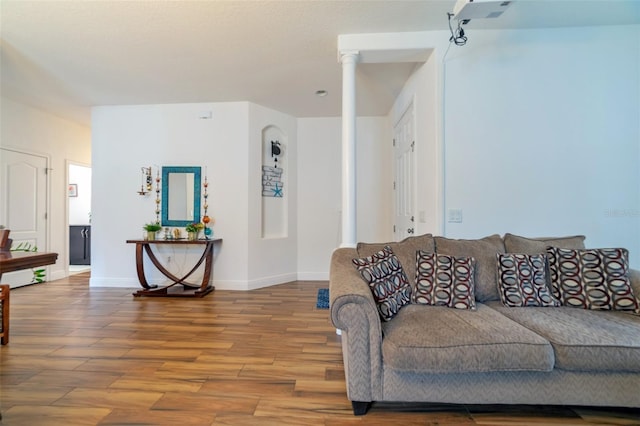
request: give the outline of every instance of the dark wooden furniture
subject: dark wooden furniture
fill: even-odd
[[[58,256],[58,253],[40,252],[0,251],[0,279],[3,273],[8,272],[48,265],[55,264]]]
[[[53,264],[57,261],[58,254],[56,253],[20,252],[0,251],[0,279],[3,273]],[[0,334],[0,342],[3,346],[9,342],[9,303],[10,289],[8,285],[0,285],[0,307],[1,313]]]
[[[215,289],[210,283],[213,270],[213,253],[214,243],[223,241],[222,239],[202,240],[128,240],[125,242],[136,245],[136,263],[138,279],[143,289],[132,294],[136,296],[177,297],[203,297]],[[200,245],[204,246],[203,252],[200,258],[194,266],[187,274],[182,277],[177,277],[164,267],[153,252],[151,246],[154,245]],[[170,279],[172,283],[163,287],[148,284],[144,271],[143,253],[146,252],[153,265],[166,277]],[[198,268],[205,261],[203,278],[201,284],[193,284],[186,281]]]
[[[9,342],[9,312],[10,290],[9,285],[0,285],[0,344],[5,345]]]
[[[91,251],[91,226],[87,225],[71,225],[69,231],[69,263],[72,265],[91,265],[90,249]]]

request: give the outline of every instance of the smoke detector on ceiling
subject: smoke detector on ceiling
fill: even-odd
[[[467,23],[470,19],[475,19],[498,18],[508,8],[513,1],[487,0],[458,0],[454,7],[453,14],[453,18],[460,21],[465,21],[462,23]]]

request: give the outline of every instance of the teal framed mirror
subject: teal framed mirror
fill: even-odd
[[[162,166],[162,193],[161,222],[163,226],[183,227],[191,223],[195,223],[200,222],[201,198],[201,167],[190,167]]]

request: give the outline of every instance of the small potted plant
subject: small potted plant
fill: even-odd
[[[147,240],[151,240],[151,241],[155,240],[156,234],[163,227],[158,223],[148,223],[143,226],[143,229],[147,231]]]
[[[204,228],[204,224],[202,223],[191,223],[186,226],[186,231],[188,235],[188,240],[197,240],[199,232]]]

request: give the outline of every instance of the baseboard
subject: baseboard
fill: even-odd
[[[223,290],[247,291],[300,280],[307,281],[328,281],[328,273],[295,273],[290,273],[260,278],[248,281],[240,280],[216,280],[214,277],[213,284],[216,289]],[[98,277],[90,277],[90,287],[134,288],[141,288],[139,281],[135,278],[120,278]],[[166,284],[167,280],[158,279],[156,280],[148,280],[149,284],[162,285]]]
[[[141,285],[137,279],[125,278],[94,277],[91,277],[89,283],[89,287],[99,287],[122,288],[131,288],[142,289]],[[149,284],[156,285],[160,285],[164,282],[161,280],[149,280]]]

